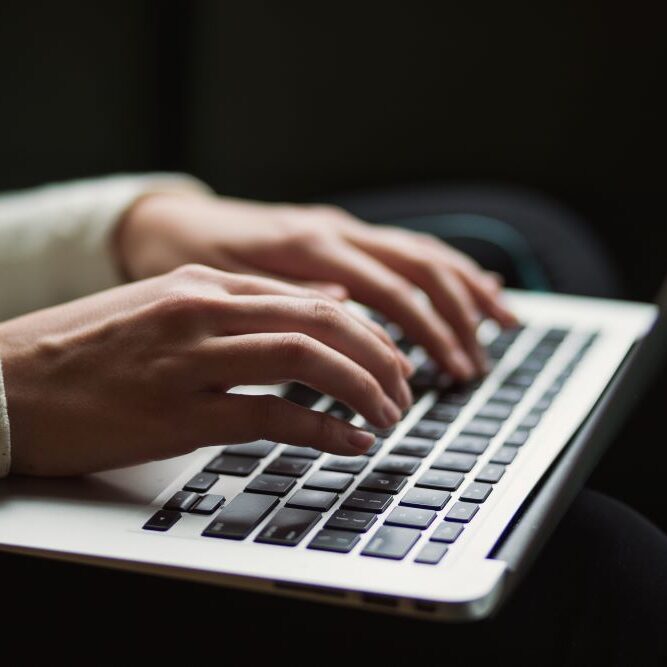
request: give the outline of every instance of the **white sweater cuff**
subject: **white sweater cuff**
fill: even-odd
[[[3,377],[1,359],[0,362],[0,478],[7,476],[9,472],[11,460],[10,451],[10,431]]]
[[[47,186],[0,197],[0,321],[35,310],[67,301],[118,285],[122,279],[111,252],[111,236],[116,224],[128,208],[141,196],[154,193],[186,190],[204,192],[210,191],[203,183],[192,177],[181,174],[156,173],[143,175],[122,175]]]

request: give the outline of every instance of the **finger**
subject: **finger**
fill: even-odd
[[[423,345],[435,360],[458,378],[468,379],[474,375],[474,368],[451,328],[432,308],[415,298],[413,285],[378,260],[352,245],[343,243],[320,248],[320,272],[325,278],[346,285],[353,298],[376,309],[398,324],[410,338]]]
[[[487,365],[485,355],[477,340],[476,333],[480,318],[477,306],[467,287],[453,270],[435,259],[435,255],[413,244],[391,245],[369,243],[368,248],[373,255],[373,248],[377,257],[389,267],[407,278],[424,291],[443,318],[451,325],[468,356],[474,363],[479,373],[487,372]]]
[[[230,293],[240,295],[279,295],[314,300],[327,298],[337,302],[338,300],[330,295],[321,293],[302,284],[289,282],[277,279],[240,274],[236,275],[224,273],[224,288]],[[368,318],[361,314],[350,310],[345,310],[349,315],[379,338],[397,359],[399,363],[404,377],[408,377],[415,371],[411,362],[395,344],[384,329]],[[347,289],[341,286],[347,297]],[[336,283],[325,283],[332,286]]]
[[[323,293],[339,301],[344,301],[349,298],[349,294],[346,288],[340,284],[334,283],[312,282],[304,282],[303,286]]]
[[[323,413],[313,411],[276,396],[252,396],[228,394],[222,395],[209,394],[203,399],[193,415],[192,422],[198,424],[202,440],[212,443],[235,444],[260,439],[265,439],[293,445],[316,448],[333,454],[353,456],[365,453],[375,441],[374,435]]]
[[[225,391],[240,385],[267,385],[295,381],[305,384],[321,392],[332,396],[354,409],[380,428],[388,428],[401,418],[401,410],[385,393],[379,383],[367,370],[336,350],[304,334],[260,333],[207,339],[198,346],[184,371],[202,390]]]
[[[226,271],[272,279],[277,282],[289,283],[301,286],[307,289],[314,290],[321,292],[339,301],[344,301],[349,295],[345,287],[335,283],[315,281],[296,281],[277,274],[260,269],[245,262],[237,258],[225,255],[223,263],[225,272]]]
[[[502,301],[502,292],[501,288],[504,281],[498,279],[499,274],[484,271],[472,258],[446,244],[438,239],[423,235],[415,235],[434,252],[436,252],[444,265],[454,268],[459,276],[467,286],[480,309],[503,326],[510,327],[518,325],[518,319]]]
[[[505,327],[513,327],[518,325],[519,321],[515,314],[502,302],[502,292],[499,286],[493,278],[485,280],[475,273],[464,270],[459,270],[458,273],[461,278],[466,284],[482,311],[494,319],[500,324]]]
[[[318,340],[348,357],[369,371],[380,382],[385,392],[404,410],[412,403],[411,393],[396,355],[369,327],[363,325],[343,307],[335,302],[319,299],[296,299],[278,296],[240,296],[225,305],[224,318],[220,325],[222,330],[214,333],[236,335],[250,333],[302,333]]]

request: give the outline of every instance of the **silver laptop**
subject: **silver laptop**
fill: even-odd
[[[419,368],[413,379],[415,403],[395,429],[381,433],[368,455],[348,458],[267,441],[202,448],[186,456],[81,478],[60,480],[12,478],[0,482],[0,548],[9,551],[114,567],[433,619],[475,619],[492,614],[521,577],[581,484],[666,347],[665,318],[654,305],[510,291],[507,298],[524,326],[504,333],[486,322],[478,332],[494,366],[488,376],[471,386],[452,386],[423,353],[387,326]],[[302,385],[242,389],[248,392],[279,392],[302,404],[362,423],[347,407]]]

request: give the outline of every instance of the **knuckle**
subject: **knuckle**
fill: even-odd
[[[216,271],[210,267],[195,263],[189,263],[183,265],[172,271],[172,275],[179,280],[192,281],[203,281],[209,279],[215,275]]]
[[[297,365],[305,361],[311,356],[313,348],[313,341],[305,334],[296,332],[283,335],[279,340],[280,356],[290,364]]]
[[[378,381],[369,373],[363,370],[361,370],[358,375],[357,381],[358,389],[361,395],[366,399],[370,398],[374,402],[379,403],[382,399],[384,393]]]
[[[314,317],[318,324],[328,330],[338,328],[340,325],[342,317],[339,307],[333,302],[319,298],[313,300],[310,305]]]
[[[268,435],[272,427],[275,426],[276,416],[280,414],[280,409],[281,399],[271,395],[264,395],[256,398],[254,402],[254,413],[253,417],[257,426],[260,435],[264,436]]]
[[[316,424],[316,432],[313,437],[319,442],[324,443],[330,443],[334,441],[336,437],[336,432],[339,427],[334,418],[329,416],[324,413],[317,413]]]
[[[162,297],[156,301],[155,305],[158,315],[168,321],[176,323],[199,321],[209,315],[220,307],[220,299],[216,299],[209,295],[200,293],[186,286],[177,286],[166,290]]]
[[[289,229],[285,239],[285,243],[288,248],[295,251],[309,250],[321,247],[325,241],[327,234],[324,230],[314,226],[296,226]]]

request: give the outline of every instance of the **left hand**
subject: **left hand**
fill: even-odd
[[[496,275],[483,270],[471,259],[435,237],[398,228],[364,223],[343,210],[332,206],[273,204],[189,194],[154,194],[137,201],[119,225],[116,246],[119,260],[129,278],[134,280],[165,273],[183,264],[196,262],[227,271],[267,276],[291,281],[306,282],[342,299],[348,296],[381,312],[401,327],[411,339],[422,345],[441,366],[459,379],[469,379],[486,369],[485,356],[477,341],[476,330],[482,316],[492,317],[503,326],[516,325],[516,319],[501,301],[501,285]],[[414,287],[422,288],[431,303],[415,299]]]

